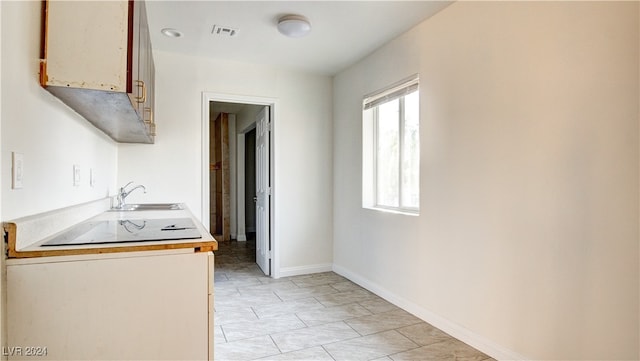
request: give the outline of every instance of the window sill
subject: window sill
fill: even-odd
[[[366,207],[368,206],[363,206],[364,209],[381,212],[395,214],[411,216],[419,216],[419,210],[415,210],[401,209],[394,208],[378,207],[372,206]]]

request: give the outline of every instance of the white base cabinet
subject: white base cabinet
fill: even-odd
[[[20,260],[9,260],[7,266],[7,304],[8,340],[2,354],[10,360],[207,360],[213,360],[213,252],[195,253],[191,251],[138,252],[115,255],[48,257]],[[28,352],[34,353],[44,349],[38,357],[26,356]]]

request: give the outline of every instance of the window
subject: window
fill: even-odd
[[[417,214],[419,210],[419,102],[418,77],[414,76],[388,88],[365,97],[363,105],[363,207],[412,214]]]

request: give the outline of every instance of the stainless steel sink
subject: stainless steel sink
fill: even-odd
[[[111,211],[140,211],[163,210],[181,210],[183,209],[181,205],[177,203],[142,203],[138,204],[127,204],[120,208],[115,208]]]

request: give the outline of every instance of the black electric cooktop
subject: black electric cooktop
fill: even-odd
[[[92,221],[84,222],[65,231],[42,244],[41,247],[86,245],[137,242],[163,241],[202,238],[201,233],[190,218],[177,218],[173,219],[138,219],[116,220]]]

